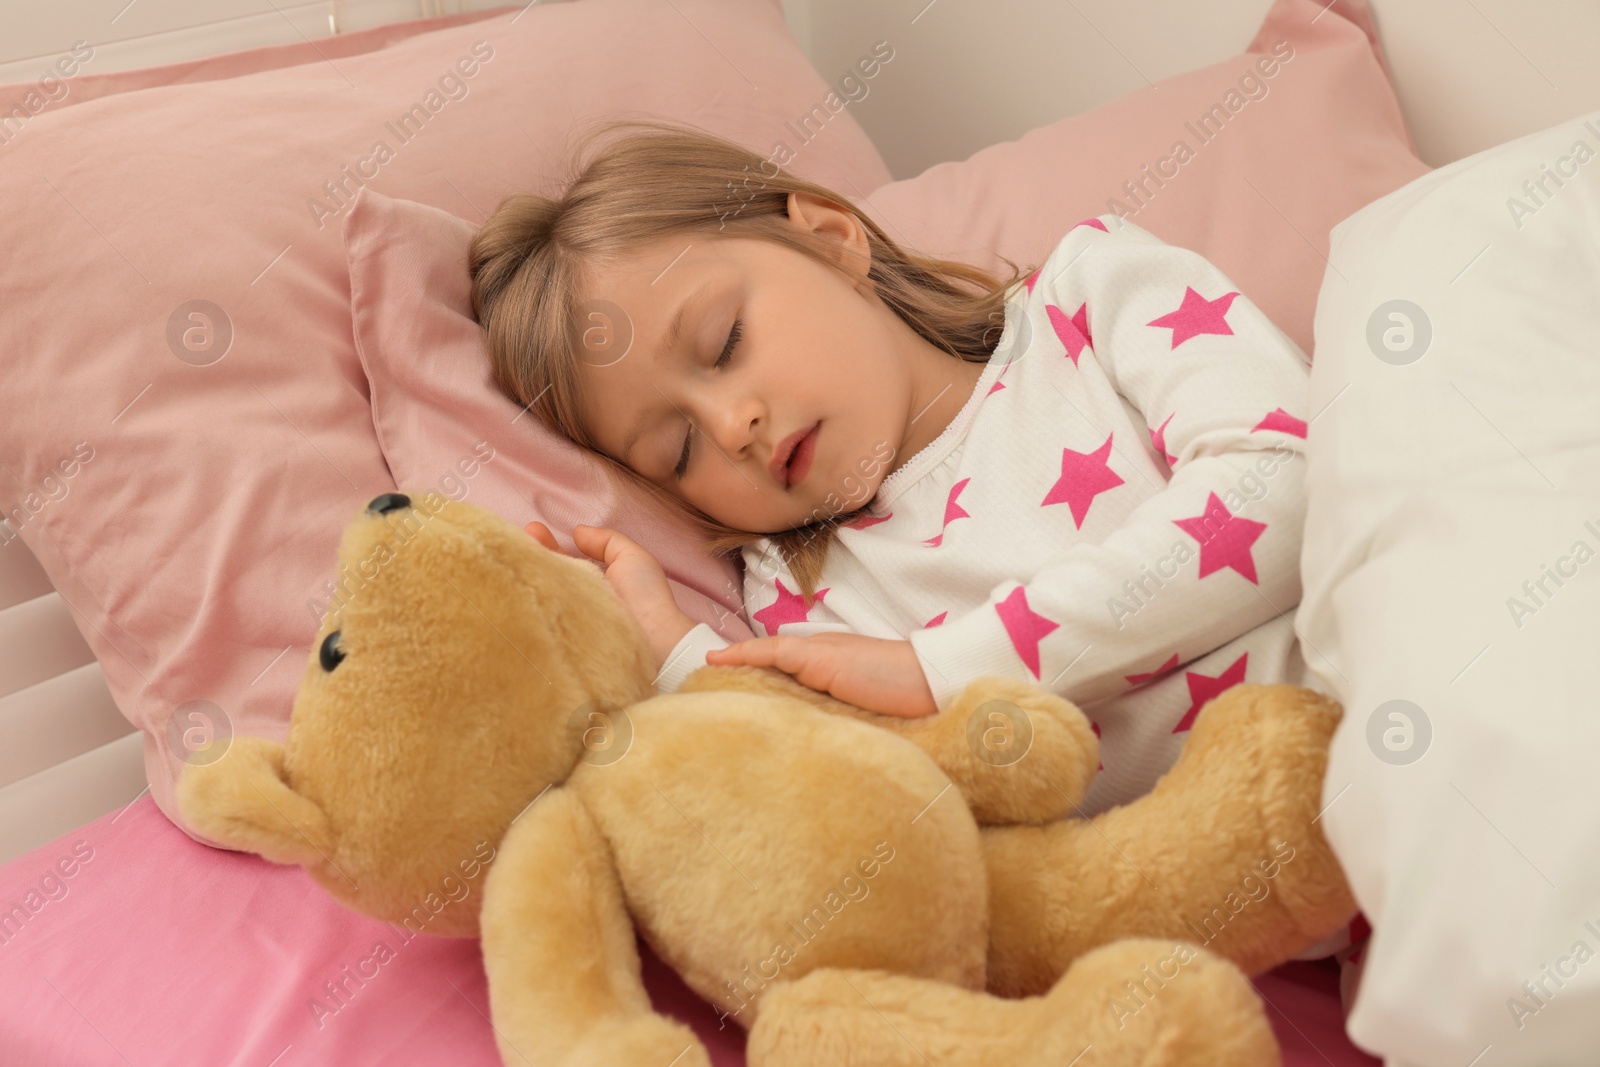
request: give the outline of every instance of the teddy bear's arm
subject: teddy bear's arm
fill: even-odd
[[[1077,706],[1038,687],[1009,679],[988,676],[971,682],[948,706],[932,716],[908,719],[869,712],[802,685],[792,677],[774,669],[742,665],[708,665],[693,672],[676,692],[733,690],[787,695],[806,701],[827,712],[853,717],[902,735],[922,749],[957,787],[980,825],[1036,824],[1052,821],[1074,812],[1089,786],[1098,764],[1098,738]]]
[[[565,788],[551,788],[512,822],[486,875],[480,930],[492,1018],[501,1055],[507,1067],[555,1067],[710,1067],[707,1053],[688,1027],[654,1013],[643,985],[635,936],[608,845],[577,797]]]

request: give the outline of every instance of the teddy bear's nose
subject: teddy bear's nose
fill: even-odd
[[[401,493],[389,492],[375,497],[367,506],[367,511],[376,515],[382,515],[391,511],[409,507],[412,503],[407,495]]]

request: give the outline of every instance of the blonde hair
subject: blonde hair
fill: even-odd
[[[790,193],[809,193],[853,214],[866,232],[871,254],[869,280],[882,300],[924,339],[958,359],[986,363],[1003,332],[1005,294],[1026,273],[1006,258],[1014,274],[1005,282],[964,263],[924,257],[903,249],[836,192],[796,176],[747,149],[696,128],[652,120],[624,119],[602,122],[581,139],[573,160],[599,136],[632,128],[643,130],[608,144],[586,163],[572,163],[573,172],[558,199],[529,193],[509,195],[473,237],[469,255],[472,307],[483,329],[496,385],[553,431],[602,457],[616,484],[640,489],[647,500],[668,500],[700,525],[708,551],[724,554],[769,535],[809,604],[836,527],[861,515],[868,503],[778,534],[753,533],[727,526],[661,488],[602,451],[580,420],[578,362],[585,345],[579,286],[584,271],[620,262],[634,249],[669,236],[712,234],[776,241],[845,273],[827,239],[797,229],[787,219]]]

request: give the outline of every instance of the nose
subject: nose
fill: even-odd
[[[375,515],[382,515],[392,511],[410,507],[412,502],[407,495],[395,492],[388,492],[375,497],[367,506],[366,511]]]
[[[748,393],[733,395],[725,394],[711,397],[702,426],[719,448],[732,458],[747,450],[751,442],[756,439],[755,426],[765,414],[765,406],[758,398]]]

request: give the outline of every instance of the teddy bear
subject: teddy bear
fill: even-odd
[[[448,936],[480,936],[496,1042],[504,1063],[582,1067],[709,1067],[708,1053],[687,1025],[654,1012],[641,982],[640,937],[725,1019],[747,1028],[751,1067],[875,1065],[1275,1065],[1280,1053],[1248,978],[1329,937],[1357,911],[1339,866],[1316,824],[1321,779],[1339,704],[1308,689],[1239,684],[1202,708],[1180,758],[1149,795],[1086,820],[1075,813],[1098,763],[1098,741],[1079,707],[1038,687],[999,677],[979,679],[927,719],[893,719],[846,705],[765,667],[706,665],[673,694],[655,692],[655,665],[643,632],[594,562],[554,552],[490,510],[435,492],[382,493],[354,516],[339,540],[340,591],[324,617],[299,686],[285,743],[239,735],[220,759],[186,764],[176,793],[182,818],[214,842],[303,868],[341,903],[367,915]]]

